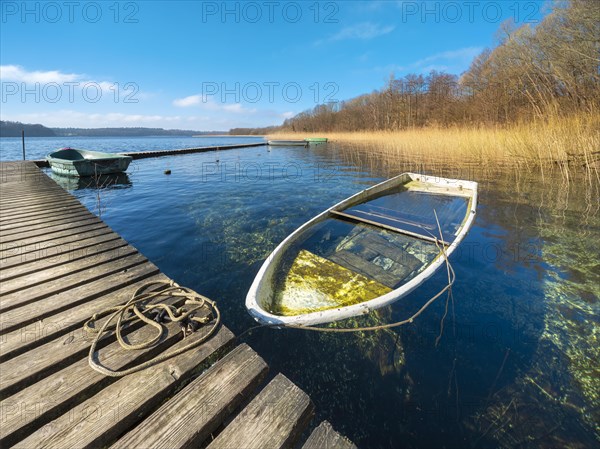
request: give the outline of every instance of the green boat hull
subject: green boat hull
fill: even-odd
[[[47,155],[46,158],[53,172],[62,176],[79,177],[95,176],[108,174],[121,173],[126,171],[132,159],[130,156],[125,156],[117,154],[67,148],[63,148]]]

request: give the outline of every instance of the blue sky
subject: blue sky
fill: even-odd
[[[0,58],[2,91],[1,118],[56,127],[107,127],[138,126],[206,130],[215,130],[280,124],[284,119],[328,100],[343,100],[381,88],[391,74],[426,73],[433,69],[460,75],[480,51],[495,44],[499,26],[506,20],[535,25],[547,10],[543,1],[388,1],[376,2],[346,1],[168,2],[158,1],[120,2],[26,2],[1,0]]]

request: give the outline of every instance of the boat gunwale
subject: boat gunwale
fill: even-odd
[[[476,214],[478,182],[439,177],[407,172],[363,190],[339,202],[306,222],[285,238],[265,260],[254,279],[246,298],[246,307],[251,316],[261,323],[272,325],[313,325],[331,322],[369,313],[373,310],[383,307],[396,301],[414,290],[435,273],[440,266],[444,263],[446,258],[438,255],[422,272],[406,283],[386,294],[361,303],[290,316],[275,315],[265,310],[259,302],[257,296],[264,282],[271,281],[272,274],[267,271],[277,263],[283,254],[302,232],[316,224],[330,217],[332,211],[343,210],[366,201],[369,197],[409,182],[416,181],[447,187],[451,185],[459,186],[463,189],[461,194],[456,196],[465,196],[465,190],[473,192],[469,197],[465,217],[452,243],[445,247],[446,257],[450,256],[466,235],[474,220]],[[432,192],[432,194],[450,195],[454,193]]]
[[[46,159],[49,163],[52,160],[61,161],[65,161],[70,163],[81,162],[90,162],[106,160],[110,160],[110,161],[119,159],[123,160],[127,159],[132,160],[134,159],[130,156],[124,155],[117,153],[111,153],[80,149],[70,148],[61,148],[63,149],[56,150],[46,155]],[[81,154],[98,155],[102,155],[102,157],[87,158],[85,157],[82,159],[66,159],[59,157],[55,156],[55,154],[67,150],[71,150],[77,152]]]

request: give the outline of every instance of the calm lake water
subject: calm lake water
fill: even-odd
[[[267,360],[273,374],[281,371],[310,395],[316,406],[317,420],[327,419],[362,448],[475,447],[600,447],[600,250],[600,219],[598,194],[583,181],[564,185],[559,177],[531,175],[516,177],[510,169],[423,167],[432,174],[470,179],[480,182],[480,202],[474,227],[451,259],[457,277],[451,302],[442,297],[411,325],[393,330],[353,334],[327,334],[296,330],[258,329],[243,338]],[[390,161],[371,154],[331,144],[312,147],[261,147],[134,161],[126,175],[99,192],[75,180],[57,180],[174,280],[218,301],[225,324],[238,334],[255,325],[243,306],[246,293],[263,260],[280,241],[312,216],[353,193],[408,169],[402,161]],[[58,139],[29,139],[32,159],[62,146],[121,151],[176,148],[240,142],[244,139],[217,139],[170,138]],[[446,273],[442,271],[401,301],[368,317],[341,323],[346,326],[392,322],[409,316],[445,285]],[[20,139],[2,139],[2,159],[20,158]]]
[[[199,137],[180,137],[160,136],[158,137],[60,137],[38,138],[27,138],[25,143],[26,159],[31,160],[44,159],[47,154],[60,148],[67,147],[107,152],[154,151],[161,150],[237,144],[243,142],[259,142],[265,140],[261,137],[239,137],[233,136],[215,137],[211,136]],[[13,138],[0,138],[0,161],[23,160],[22,141],[20,137]]]

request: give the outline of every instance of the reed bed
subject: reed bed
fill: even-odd
[[[410,162],[415,167],[438,166],[442,164],[455,167],[468,166],[488,167],[495,169],[501,167],[530,173],[538,171],[544,179],[546,175],[559,171],[565,181],[574,177],[581,179],[582,173],[589,183],[600,184],[600,114],[589,112],[565,118],[551,117],[545,120],[504,126],[440,127],[431,127],[392,131],[325,132],[317,133],[276,133],[268,138],[287,138],[328,137],[330,142],[337,143],[347,151],[365,153],[372,157],[385,160]]]

